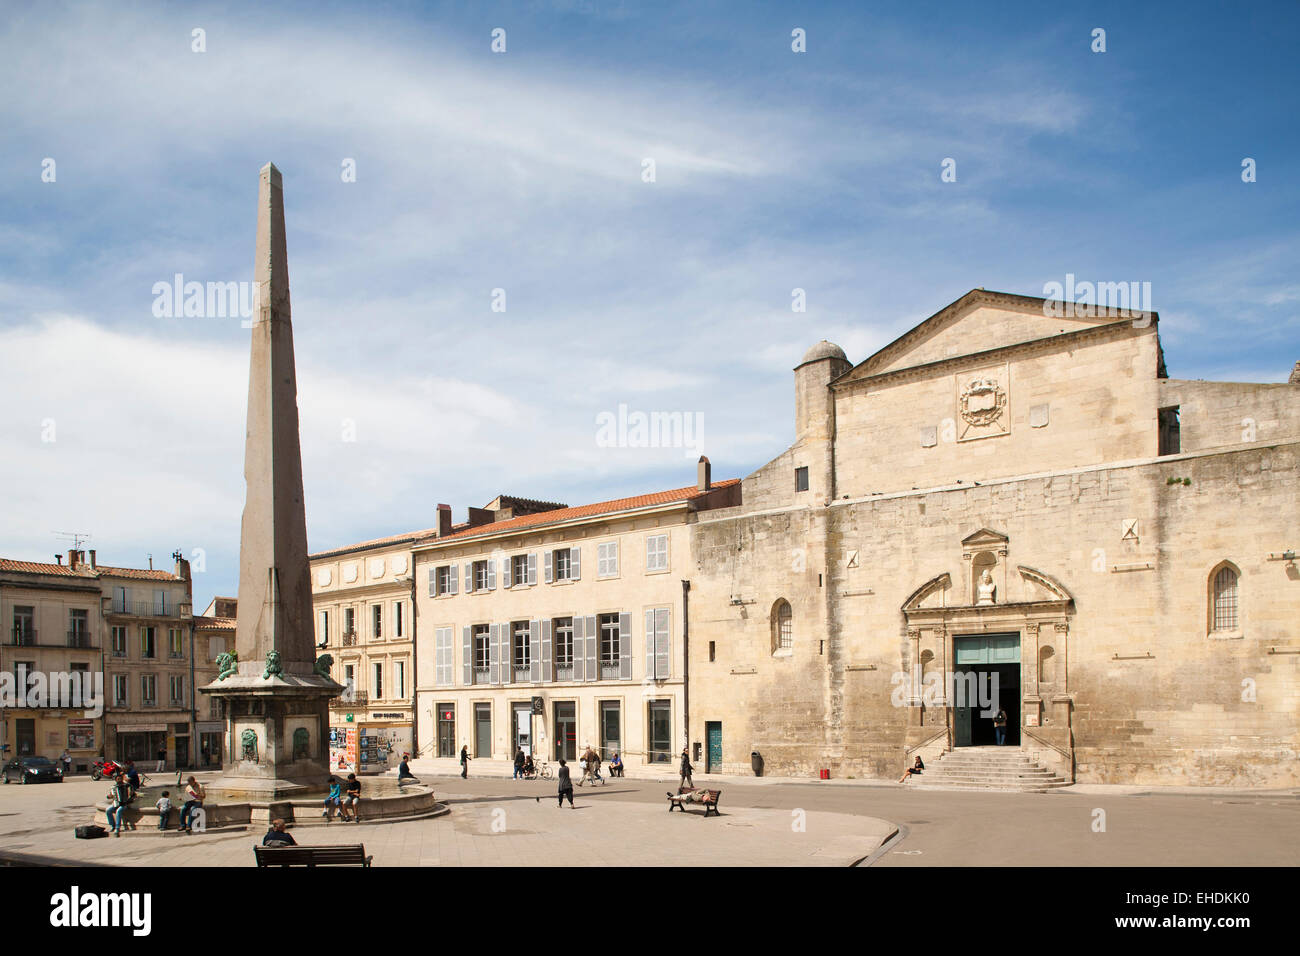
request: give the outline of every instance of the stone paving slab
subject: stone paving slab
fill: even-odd
[[[514,794],[459,792],[448,798],[452,813],[440,818],[392,824],[341,823],[294,829],[302,844],[364,843],[376,866],[781,866],[847,866],[869,855],[897,831],[893,824],[881,819],[844,813],[727,807],[724,795],[721,815],[705,818],[699,809],[668,813],[666,804],[602,798],[601,791],[576,790],[574,807],[557,808],[554,791]],[[78,862],[168,866],[254,866],[252,847],[263,831],[228,831],[189,835],[145,829],[92,841],[76,840],[71,829],[87,817],[86,808],[98,796],[99,784],[37,787],[22,796],[26,808],[0,820],[0,849]],[[50,799],[37,798],[45,790]]]

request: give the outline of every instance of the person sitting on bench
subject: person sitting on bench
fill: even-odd
[[[296,842],[292,835],[285,831],[285,821],[281,819],[272,820],[272,825],[262,841],[262,845],[271,847],[282,846],[297,846]]]

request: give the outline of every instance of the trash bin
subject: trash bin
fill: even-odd
[[[761,777],[763,772],[763,759],[760,753],[754,750],[751,754],[751,765],[755,775]]]

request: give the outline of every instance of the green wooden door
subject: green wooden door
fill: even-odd
[[[722,722],[707,722],[706,726],[707,754],[706,773],[716,772],[722,765]]]

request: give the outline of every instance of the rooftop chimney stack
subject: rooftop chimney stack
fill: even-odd
[[[68,568],[75,570],[77,567],[78,551],[71,549],[67,551]]]
[[[63,558],[62,554],[55,554],[56,560],[59,566],[62,566],[63,562]]]
[[[438,537],[443,537],[447,536],[451,533],[452,523],[452,517],[451,506],[448,504],[437,504],[437,511],[438,520],[437,525],[437,533]]]
[[[711,489],[711,465],[709,459],[705,456],[700,456],[697,467],[697,487],[699,491],[707,491]]]
[[[89,560],[91,569],[93,570],[97,568],[96,557],[96,550],[92,548],[89,552]]]

